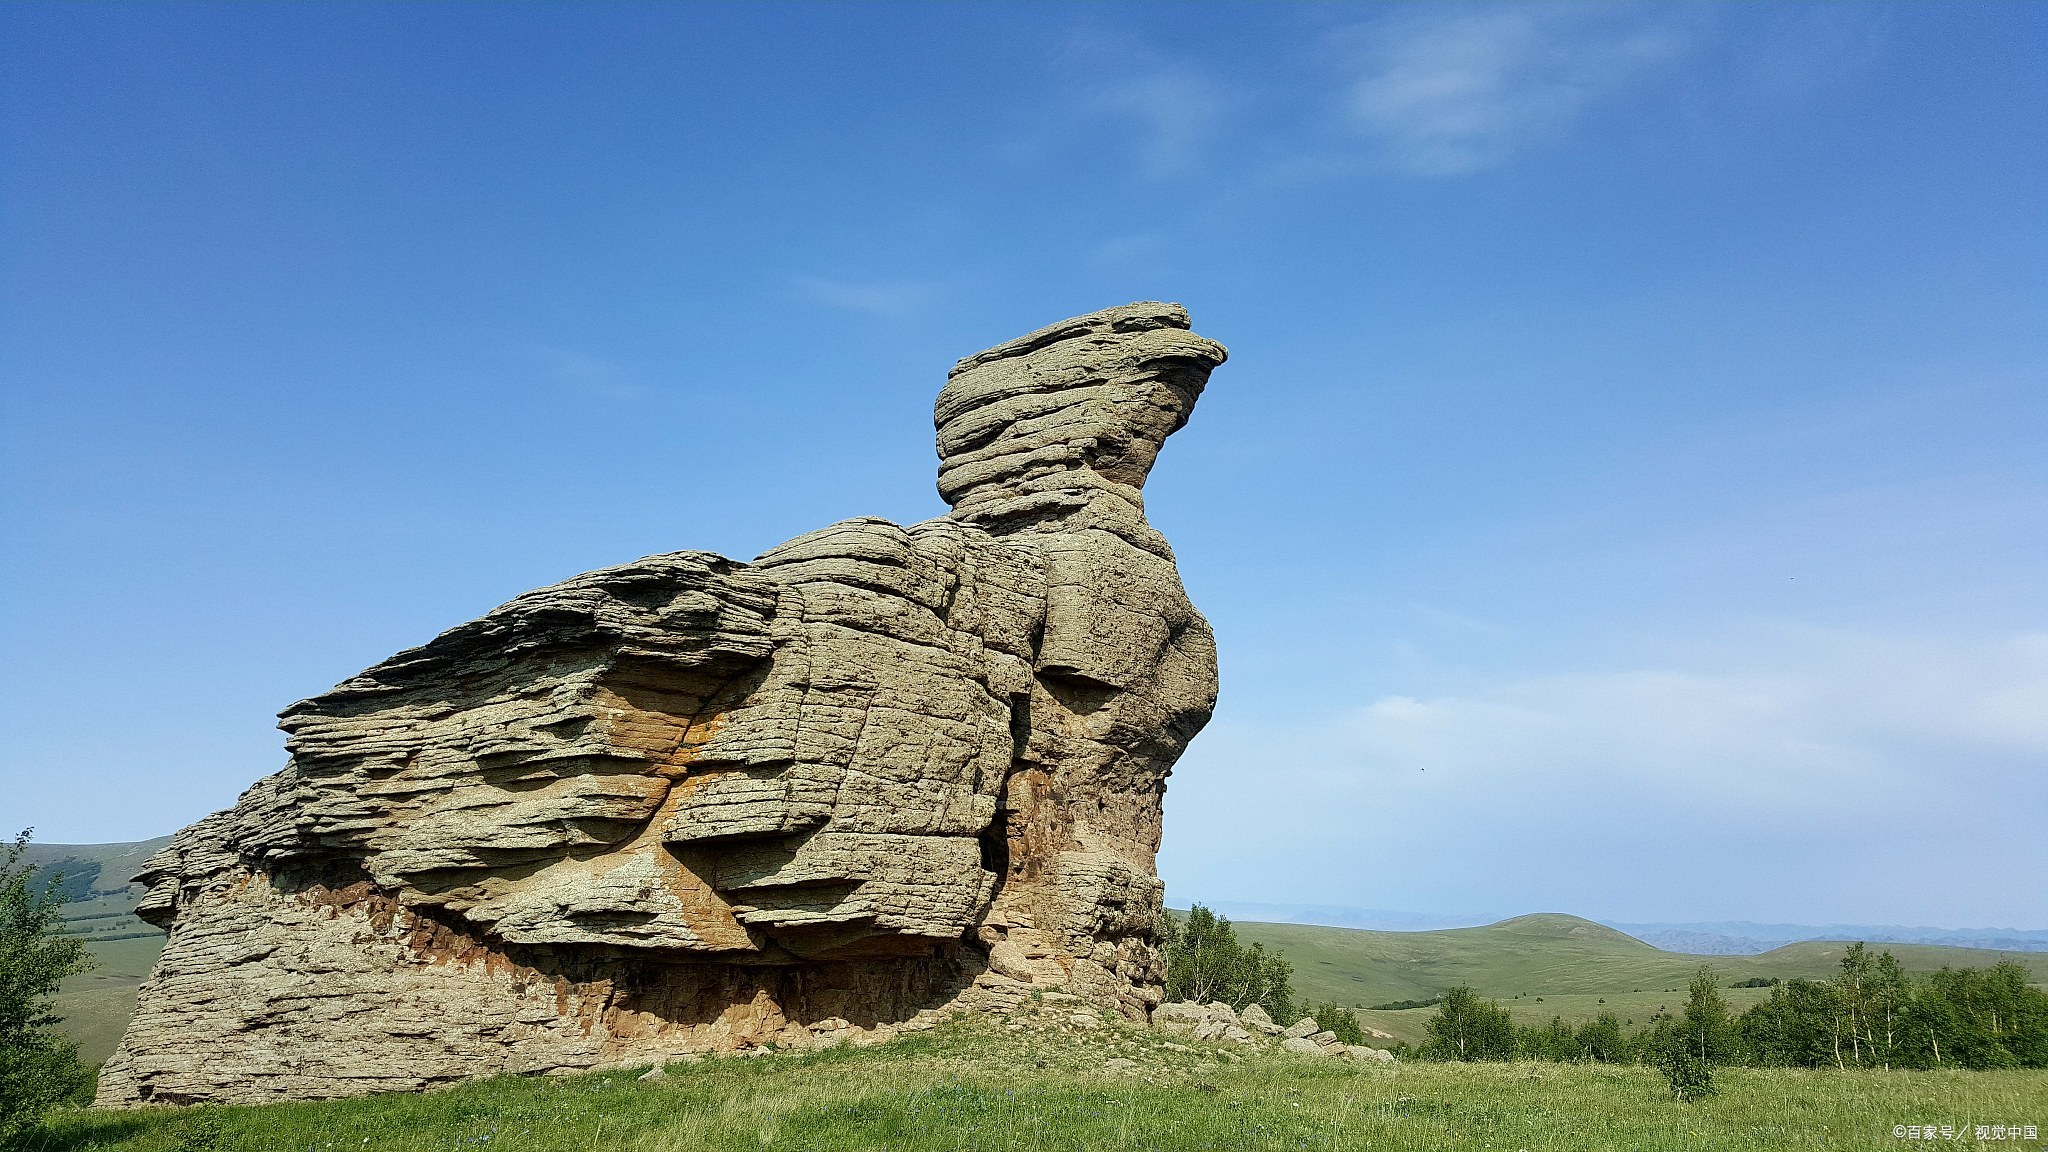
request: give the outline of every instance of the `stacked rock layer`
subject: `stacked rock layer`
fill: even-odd
[[[955,1008],[1005,1010],[1033,991],[1057,990],[1137,1020],[1160,1000],[1158,848],[1166,774],[1211,713],[1217,687],[1213,635],[1187,598],[1166,541],[1146,523],[1140,490],[1162,444],[1187,418],[1224,349],[1191,333],[1180,307],[1148,302],[1072,319],[959,362],[935,408],[946,516],[907,527],[857,518],[793,540],[746,564],[699,551],[655,556],[532,592],[282,713],[291,762],[225,810],[181,831],[137,879],[150,886],[140,913],[170,933],[120,1050],[101,1072],[100,1103],[250,1102],[413,1089],[484,1075],[585,1069],[705,1052],[869,1038]]]

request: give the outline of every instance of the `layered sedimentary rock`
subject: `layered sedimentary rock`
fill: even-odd
[[[1034,990],[1058,990],[1135,1019],[1160,1000],[1160,888],[1154,868],[1166,774],[1211,713],[1217,683],[1211,630],[1188,601],[1166,541],[1146,523],[1140,490],[1165,439],[1183,425],[1224,349],[1191,333],[1177,305],[1135,304],[1064,322],[959,362],[935,406],[944,516],[908,527],[857,518],[787,542],[747,564],[700,551],[655,556],[534,591],[283,712],[290,762],[226,810],[185,829],[145,867],[143,915],[170,933],[124,1042],[100,1077],[100,1102],[246,1102],[416,1088],[482,1075],[582,1069],[698,1052],[879,1035],[951,1008],[1007,1008]]]

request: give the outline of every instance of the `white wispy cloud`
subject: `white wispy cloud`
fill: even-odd
[[[1678,55],[1686,36],[1682,18],[1668,9],[1517,4],[1509,6],[1432,6],[1400,12],[1345,31],[1336,38],[1352,76],[1342,95],[1342,111],[1353,127],[1372,138],[1393,168],[1419,175],[1452,175],[1484,169],[1554,135],[1598,101],[1614,97]]]
[[[1096,243],[1085,252],[1087,266],[1101,273],[1115,275],[1141,274],[1158,275],[1170,266],[1174,252],[1169,238],[1161,232],[1147,231],[1112,236]]]
[[[1456,694],[1388,695],[1342,712],[1280,725],[1224,721],[1193,748],[1177,778],[1171,829],[1204,845],[1177,868],[1190,885],[1400,907],[1477,906],[1503,900],[1611,915],[1623,909],[1689,915],[1917,918],[1957,926],[2042,920],[2048,913],[2043,894],[1999,879],[2048,865],[2042,842],[2027,833],[2048,797],[2048,632],[1991,637],[1899,636],[1779,626],[1734,639],[1707,664],[1504,681]],[[1210,846],[1232,838],[1294,845],[1279,865]],[[1264,871],[1263,886],[1239,882],[1247,870]]]
[[[1195,165],[1214,135],[1227,103],[1218,85],[1205,74],[1188,65],[1157,65],[1096,88],[1093,101],[1097,112],[1131,129],[1132,150],[1141,172],[1152,179],[1181,174]]]
[[[529,358],[539,364],[556,383],[580,392],[612,398],[625,398],[645,395],[648,389],[634,378],[634,374],[625,364],[613,359],[553,345],[528,345],[522,351]]]
[[[793,286],[797,294],[810,302],[835,309],[891,318],[907,317],[927,309],[937,298],[941,286],[933,281],[910,279],[878,279],[844,278],[815,275],[801,275],[794,278]]]
[[[1971,803],[1971,764],[1997,766],[2048,758],[2048,632],[1989,639],[1906,638],[1790,628],[1758,640],[1743,669],[1723,670],[1644,669],[1506,682],[1479,692],[1434,697],[1388,696],[1329,720],[1318,740],[1327,770],[1382,781],[1424,771],[1441,774],[1433,788],[1455,780],[1498,796],[1532,782],[1545,791],[1565,788],[1680,799],[1702,811],[1741,812],[1768,796],[1776,818],[1815,828],[1849,812],[1900,804],[1946,806]]]
[[[1065,80],[1037,123],[1010,144],[1013,156],[1035,160],[1084,148],[1095,152],[1093,163],[1109,163],[1151,181],[1183,176],[1206,164],[1243,96],[1211,63],[1193,60],[1130,32],[1108,28],[1092,20],[1066,36],[1057,65]]]

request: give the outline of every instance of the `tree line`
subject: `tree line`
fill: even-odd
[[[1850,946],[1833,978],[1817,981],[1796,979],[1774,984],[1767,998],[1741,1014],[1729,1011],[1710,969],[1703,966],[1692,981],[1683,1014],[1654,1018],[1647,1027],[1628,1033],[1611,1012],[1574,1028],[1557,1016],[1547,1025],[1517,1026],[1499,1002],[1481,998],[1465,987],[1448,991],[1427,1026],[1426,1040],[1414,1055],[1436,1060],[1490,1060],[1533,1059],[1656,1064],[1672,1072],[1684,1064],[1705,1083],[1704,1067],[1729,1064],[1816,1068],[2048,1068],[2048,993],[2029,985],[2027,969],[2012,960],[1981,969],[1946,969],[1924,976],[1908,976],[1889,951],[1873,954],[1861,943]]]

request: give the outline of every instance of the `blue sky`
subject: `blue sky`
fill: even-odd
[[[2048,928],[2048,7],[2014,6],[552,5],[0,7],[0,819],[57,842],[144,838],[197,818],[284,762],[275,711],[531,587],[653,552],[702,547],[741,557],[848,515],[935,516],[930,405],[953,359],[1046,322],[1132,299],[1177,299],[1234,354],[1156,470],[1147,501],[1222,645],[1223,703],[1172,779],[1162,866],[1170,897],[1504,914]]]

